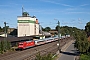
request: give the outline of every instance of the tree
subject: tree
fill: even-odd
[[[3,40],[1,41],[0,42],[0,53],[6,52],[6,51],[11,49],[11,43],[9,41]]]
[[[3,53],[4,49],[4,41],[0,41],[0,53]]]
[[[8,30],[9,26],[6,26],[6,34],[7,32],[7,28]],[[4,32],[5,31],[5,27],[3,27]]]
[[[0,29],[3,29],[1,27],[0,25]]]
[[[9,41],[5,41],[7,42],[7,50],[11,49],[11,43]]]
[[[75,39],[76,39],[75,43],[75,47],[82,53],[87,52],[90,46],[90,45],[87,39],[86,34],[85,32],[81,31],[77,31],[75,34]]]
[[[61,27],[59,26],[58,25],[54,28],[58,31],[58,26],[60,29],[60,30],[61,35],[73,35],[76,31],[77,30],[81,30],[75,27],[62,26]]]
[[[49,32],[51,29],[50,27],[45,27],[45,31]]]
[[[58,26],[59,28],[61,27],[57,25],[55,28],[57,32],[58,30]]]
[[[42,31],[45,31],[45,28],[42,27]]]
[[[3,32],[3,30],[0,25],[0,32]]]
[[[85,31],[86,31],[88,38],[90,35],[90,22],[88,22],[85,27]]]

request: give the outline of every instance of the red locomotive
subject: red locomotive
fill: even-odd
[[[35,42],[32,40],[29,41],[19,42],[18,47],[20,49],[24,49],[35,46]]]

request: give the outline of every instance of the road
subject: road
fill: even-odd
[[[78,52],[74,47],[74,43],[72,43],[69,47],[65,47],[68,48],[66,50],[61,52],[60,58],[57,60],[75,60],[75,56],[79,55],[78,54]]]

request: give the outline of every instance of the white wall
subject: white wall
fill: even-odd
[[[36,35],[39,35],[39,24],[36,24]]]
[[[18,23],[18,37],[25,36],[35,35],[35,23],[29,23],[31,22],[26,23],[22,22],[24,23]],[[29,20],[36,21],[36,18],[26,17],[18,17],[17,20]],[[37,26],[36,31],[36,35],[40,34],[39,33],[39,26],[40,25],[36,24],[36,28]]]
[[[34,30],[35,32],[34,28],[34,24],[32,23],[30,23],[30,35],[34,35]]]

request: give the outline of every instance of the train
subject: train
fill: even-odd
[[[21,50],[31,47],[35,46],[35,41],[31,40],[26,41],[20,42],[18,44],[18,49],[22,49]]]
[[[18,49],[22,49],[21,50],[32,47],[44,44],[49,43],[55,41],[59,40],[58,39],[58,36],[53,36],[55,37],[51,37],[43,39],[32,40],[31,38],[30,40],[28,39],[27,41],[19,42],[18,45]],[[65,35],[67,36],[61,36],[60,39],[62,39],[70,37],[70,35]]]

